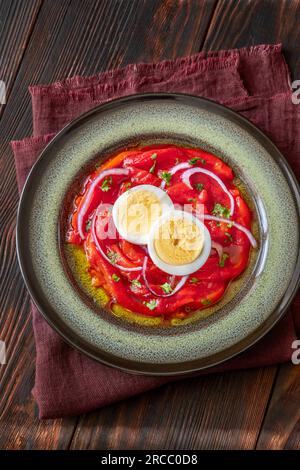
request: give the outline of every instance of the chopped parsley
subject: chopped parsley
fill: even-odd
[[[212,212],[215,216],[220,216],[224,218],[229,218],[230,216],[230,209],[229,209],[221,204],[220,203],[216,203]]]
[[[144,303],[150,310],[154,310],[156,308],[157,304],[157,300],[154,299],[148,302],[145,301]]]
[[[201,301],[202,305],[203,305],[207,306],[211,304],[212,302],[210,299],[206,298],[207,299],[202,299]]]
[[[227,224],[228,229],[229,228],[232,228],[234,224],[234,222],[231,222]]]
[[[220,267],[224,267],[225,265],[225,261],[229,258],[229,254],[225,253],[223,253],[219,261],[219,265]]]
[[[137,279],[133,279],[131,282],[133,288],[140,288],[141,286],[141,284],[139,280]]]
[[[193,277],[190,279],[190,283],[195,284],[197,284],[199,281],[199,279],[195,277]]]
[[[192,203],[196,201],[196,199],[194,198],[188,198],[188,202],[192,202]]]
[[[171,180],[172,176],[172,174],[171,173],[166,171],[161,171],[159,175],[161,179],[162,179],[167,183],[165,184],[169,184]]]
[[[149,168],[149,172],[153,174],[156,166],[156,161],[154,161],[154,162],[150,169]]]
[[[126,191],[131,187],[132,183],[129,181],[125,183],[124,184],[124,190]]]
[[[116,263],[118,258],[118,254],[115,252],[111,250],[108,250],[107,253],[107,255],[110,261],[114,264]]]
[[[106,178],[105,178],[102,183],[101,186],[101,190],[104,192],[108,192],[111,187],[112,181],[112,177],[110,176]]]
[[[120,277],[115,274],[114,274],[111,276],[113,281],[118,282],[120,279]]]
[[[198,157],[195,157],[191,159],[190,158],[189,163],[190,165],[194,165],[198,163],[199,162],[203,163],[201,164],[206,164],[206,160],[202,158]]]
[[[202,183],[197,183],[196,182],[195,187],[198,191],[202,191],[202,190],[204,186]]]
[[[166,282],[166,284],[165,282],[162,286],[161,284],[161,287],[166,294],[170,293],[172,292],[172,288],[170,284]]]
[[[229,232],[225,232],[225,236],[231,241],[232,241],[232,236]]]
[[[152,158],[153,160],[157,158],[157,153],[153,153],[151,156],[151,160]]]
[[[86,223],[85,228],[86,232],[88,232],[90,230],[91,226],[91,220],[88,220]]]

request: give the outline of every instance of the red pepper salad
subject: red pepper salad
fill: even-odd
[[[167,319],[184,318],[219,301],[223,296],[230,282],[244,271],[248,264],[251,247],[255,248],[257,243],[251,231],[252,213],[235,184],[233,170],[219,158],[212,154],[199,149],[185,148],[174,145],[154,145],[124,151],[108,160],[85,178],[80,190],[74,200],[66,234],[67,243],[80,246],[85,253],[92,285],[104,289],[110,298],[110,306],[115,303],[135,313],[146,316],[161,316]],[[148,226],[142,221],[139,232],[126,232],[113,214],[124,199],[146,203],[158,201],[159,211]],[[171,240],[158,243],[148,241],[154,223],[157,230],[163,225],[171,234]],[[193,224],[194,233],[191,237],[182,236],[183,229]],[[184,224],[175,226],[181,213],[185,215]],[[125,213],[122,206],[120,221]]]

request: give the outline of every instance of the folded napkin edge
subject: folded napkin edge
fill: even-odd
[[[106,80],[111,79],[117,80],[118,75],[127,75],[140,73],[140,74],[149,76],[148,66],[153,65],[146,63],[141,63],[137,64],[130,64],[123,68],[113,69],[114,75],[109,75],[110,72],[104,72],[90,77],[78,76],[70,77],[73,83],[69,85],[73,88],[66,88],[62,81],[47,85],[33,85],[28,88],[32,97],[39,96],[52,96],[61,97],[63,94],[69,96],[84,96],[92,94],[91,87],[98,92],[106,92],[110,90],[113,92],[118,90],[135,84],[135,80],[127,78],[119,80],[115,83],[102,83]],[[198,59],[191,63],[184,63],[180,64],[180,68],[184,69],[188,73],[209,71],[226,69],[230,67],[237,67],[238,63],[238,56],[228,57],[214,57],[204,58],[199,52]],[[159,62],[156,71],[162,71],[164,68],[164,62]],[[188,66],[192,70],[187,70]],[[155,70],[150,70],[150,72],[155,72]],[[88,93],[84,89],[89,89]],[[166,70],[170,71],[171,67]],[[83,85],[83,80],[85,81]]]
[[[46,144],[56,135],[53,133],[49,133],[51,134],[47,134],[36,136],[28,136],[23,138],[19,140],[12,140],[10,143],[12,150],[17,150],[23,147],[33,147],[33,146]]]
[[[233,64],[230,61],[227,65],[225,61],[230,58],[235,61],[242,56],[257,55],[261,54],[266,55],[274,53],[281,53],[282,47],[281,43],[275,44],[263,44],[227,50],[201,52],[191,55],[181,57],[174,60],[169,59],[158,62],[148,63],[132,63],[125,66],[125,67],[108,70],[92,76],[87,76],[77,75],[48,84],[30,85],[29,90],[32,96],[52,93],[56,94],[62,91],[67,92],[69,87],[84,88],[92,85],[96,85],[99,80],[115,79],[118,76],[130,72],[135,72],[139,71],[145,74],[152,71],[171,70],[177,67],[182,67],[191,66],[203,62],[203,68],[209,69],[215,67],[218,69],[217,65],[226,67]],[[219,60],[224,58],[224,64]]]

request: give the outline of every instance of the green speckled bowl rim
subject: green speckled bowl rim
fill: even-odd
[[[124,97],[96,107],[77,118],[62,129],[46,147],[32,169],[25,183],[21,196],[18,211],[16,236],[17,254],[22,274],[27,288],[35,304],[51,327],[59,333],[66,342],[88,356],[98,361],[125,371],[150,375],[171,375],[190,374],[202,369],[214,366],[227,360],[246,350],[262,338],[276,324],[286,311],[299,287],[300,263],[299,234],[298,230],[300,213],[300,192],[298,183],[290,167],[275,145],[257,128],[245,118],[231,110],[210,100],[194,96],[177,93],[147,93]],[[38,173],[48,166],[50,162],[55,156],[55,145],[60,139],[67,138],[70,131],[77,129],[91,117],[99,115],[100,120],[102,113],[112,111],[124,106],[131,106],[138,103],[145,105],[160,100],[192,107],[200,111],[212,113],[229,121],[253,137],[275,162],[288,184],[293,199],[295,216],[294,222],[297,233],[297,243],[294,270],[284,294],[274,309],[257,328],[241,340],[234,342],[231,346],[216,353],[211,353],[206,356],[187,361],[169,362],[147,362],[125,358],[95,347],[88,339],[79,335],[70,327],[53,307],[40,288],[38,280],[32,264],[32,258],[28,249],[28,243],[29,231],[26,222],[30,213],[32,192],[38,185]]]

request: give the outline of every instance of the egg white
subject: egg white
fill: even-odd
[[[137,234],[129,231],[120,223],[119,216],[119,211],[120,207],[125,203],[128,196],[134,192],[143,191],[151,192],[156,196],[160,203],[163,215],[174,208],[173,202],[172,201],[165,191],[155,186],[146,184],[144,185],[140,185],[129,189],[118,198],[115,202],[112,211],[112,215],[114,223],[121,237],[130,242],[134,244],[142,245],[146,245],[148,242],[149,235],[151,231],[152,227],[149,228],[149,233],[145,234]]]
[[[150,233],[148,243],[148,249],[149,255],[155,265],[163,271],[169,274],[180,276],[188,275],[194,273],[204,265],[210,255],[211,249],[211,237],[209,232],[205,225],[197,218],[188,212],[173,209],[168,211],[159,218],[153,226]],[[183,217],[195,223],[204,236],[204,241],[203,248],[199,256],[191,263],[179,265],[172,265],[165,262],[159,257],[156,251],[154,241],[155,243],[155,237],[160,226],[166,221],[172,219],[181,218]]]

